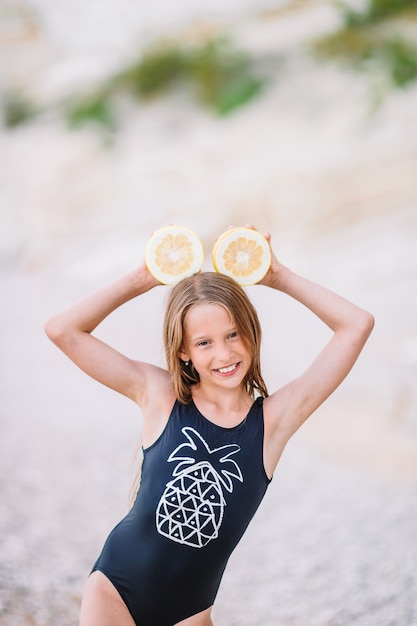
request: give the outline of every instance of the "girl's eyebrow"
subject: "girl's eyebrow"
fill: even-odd
[[[191,337],[189,341],[193,343],[196,342],[203,340],[207,340],[209,336],[208,335],[204,335],[204,336]],[[232,327],[232,328],[226,331],[225,334],[227,335],[234,332],[237,332],[237,328],[236,327]]]

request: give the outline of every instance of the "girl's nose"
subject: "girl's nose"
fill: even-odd
[[[230,347],[227,343],[223,343],[217,346],[216,356],[218,360],[226,364],[229,362],[230,358],[232,352]]]

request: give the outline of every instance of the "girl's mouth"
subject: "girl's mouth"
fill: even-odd
[[[231,365],[226,367],[215,369],[214,371],[224,376],[230,375],[234,373],[238,368],[240,364],[241,363],[235,363]]]

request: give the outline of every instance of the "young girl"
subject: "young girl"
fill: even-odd
[[[261,284],[285,293],[307,307],[333,331],[331,339],[304,373],[269,396],[259,367],[261,331],[257,315],[243,288],[226,276],[213,272],[204,272],[183,280],[170,291],[163,328],[168,370],[127,358],[91,334],[95,328],[116,308],[160,284],[148,271],[144,263],[132,272],[52,318],[46,323],[46,333],[55,344],[87,374],[136,402],[142,411],[144,460],[140,487],[133,508],[110,534],[88,580],[82,602],[80,626],[210,626],[212,606],[228,559],[261,502],[286,444],[291,436],[344,379],[354,364],[373,327],[373,316],[332,292],[299,276],[286,267],[272,254],[271,265]]]

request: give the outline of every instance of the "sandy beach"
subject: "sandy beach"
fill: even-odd
[[[304,52],[292,53],[294,43],[335,24],[335,14],[324,2],[313,12],[291,12],[285,17],[251,11],[249,1],[243,12],[215,17],[216,28],[233,23],[236,38],[257,54],[274,51],[285,57],[279,75],[263,96],[228,119],[216,118],[177,94],[136,109],[127,105],[124,122],[110,148],[93,129],[70,134],[56,117],[39,120],[11,131],[1,130],[1,202],[0,275],[3,296],[0,311],[0,626],[75,626],[84,582],[110,530],[127,513],[129,488],[135,472],[135,452],[141,429],[141,415],[133,404],[81,374],[45,337],[42,326],[50,315],[128,269],[141,258],[149,233],[169,221],[186,225],[200,232],[207,254],[205,269],[210,269],[210,251],[215,237],[229,226],[253,222],[270,233],[281,260],[297,271],[338,291],[375,314],[376,327],[358,363],[340,389],[323,405],[288,445],[261,508],[230,561],[214,612],[215,626],[417,626],[417,88],[392,93],[382,107],[370,115],[367,83],[363,77],[312,61]],[[259,312],[264,331],[263,354],[265,379],[271,390],[306,368],[325,340],[328,332],[296,303],[256,285],[247,289]],[[120,309],[100,326],[99,336],[127,354],[163,365],[161,322],[167,288],[160,287]],[[68,35],[55,59],[57,37],[64,25],[50,12],[47,33],[25,45],[1,41],[5,52],[22,51],[14,60],[20,79],[32,49],[43,59],[28,84],[46,97],[70,84],[87,46],[77,48]],[[94,44],[107,59],[125,31],[118,22],[112,37],[97,39]],[[98,70],[92,59],[79,80]]]

